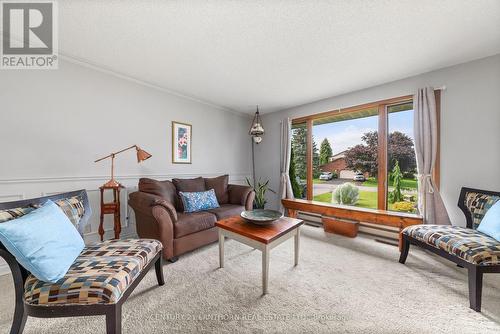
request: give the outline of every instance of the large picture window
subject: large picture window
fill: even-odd
[[[313,174],[313,200],[368,208],[377,209],[377,178],[378,168],[377,147],[378,111],[376,107],[365,110],[313,120],[313,137],[314,147],[319,147],[317,162],[312,161],[316,168]]]
[[[417,175],[413,128],[413,105],[412,96],[406,96],[304,117],[293,120],[292,131],[292,160],[290,170],[295,197],[316,201],[368,209],[378,209],[409,213],[417,213]],[[437,110],[439,114],[439,91],[436,91]],[[434,174],[439,181],[438,170]]]

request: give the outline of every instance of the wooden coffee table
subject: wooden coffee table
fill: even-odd
[[[221,220],[216,223],[219,233],[219,250],[220,268],[224,268],[224,238],[228,237],[254,248],[262,251],[262,282],[263,294],[268,293],[269,265],[269,256],[270,250],[285,241],[293,237],[295,238],[295,266],[298,265],[299,251],[300,226],[304,223],[302,220],[286,217],[281,218],[271,225],[261,226],[245,222],[240,216]]]

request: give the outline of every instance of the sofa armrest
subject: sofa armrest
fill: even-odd
[[[128,204],[134,209],[136,221],[136,226],[137,232],[140,238],[148,238],[160,240],[163,246],[163,255],[165,259],[169,259],[173,257],[174,224],[177,218],[177,214],[172,204],[161,197],[143,192],[134,192],[129,195],[129,200]]]
[[[150,205],[153,206],[161,206],[165,208],[168,212],[173,222],[176,222],[178,218],[176,209],[175,208],[173,204],[164,199],[157,199]]]
[[[255,197],[255,193],[251,187],[242,185],[228,184],[229,203],[232,204],[241,205],[245,206],[246,210],[252,210],[253,206],[253,202]]]
[[[177,222],[177,212],[173,204],[163,198],[159,196],[143,192],[134,192],[129,195],[129,204],[135,211],[139,211],[143,213],[150,213],[153,207],[158,205],[164,207],[167,211],[171,218],[173,222]]]

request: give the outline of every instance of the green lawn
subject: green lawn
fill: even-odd
[[[401,183],[401,187],[405,189],[417,189],[417,180],[413,179],[402,179]],[[363,186],[372,187],[376,187],[378,186],[377,179],[373,177],[371,177],[361,184]],[[325,183],[326,181],[325,181],[317,178],[313,179],[313,184],[318,184]],[[392,187],[392,183],[393,182],[389,181],[389,186]],[[348,182],[350,181],[345,181]]]
[[[377,207],[377,192],[361,191],[359,193],[359,198],[358,202],[356,206],[359,207],[376,209]],[[327,192],[316,196],[314,196],[313,200],[318,201],[331,203],[332,201],[332,194],[331,192]]]
[[[402,179],[401,183],[401,187],[407,189],[417,189],[417,180],[413,179]],[[371,177],[366,180],[366,181],[362,183],[363,186],[372,187],[377,187],[377,179],[373,177]],[[388,182],[390,187],[392,186],[392,182],[390,181]]]
[[[366,208],[371,208],[376,209],[378,203],[377,192],[361,191],[360,190],[359,198],[358,202],[356,206]]]
[[[356,207],[360,207],[372,209],[377,209],[377,204],[378,200],[377,196],[377,192],[363,191],[359,191],[359,198]],[[332,203],[332,192],[327,192],[313,197],[313,200],[323,202]],[[388,202],[388,210],[393,211],[393,204]]]
[[[322,193],[324,194],[317,195],[313,197],[313,200],[323,202],[331,202],[332,197],[332,193],[330,192],[326,192],[328,193]]]

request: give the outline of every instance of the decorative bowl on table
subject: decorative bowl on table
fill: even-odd
[[[252,223],[258,225],[268,225],[272,224],[277,220],[284,216],[281,212],[273,210],[261,209],[254,209],[256,210],[243,211],[240,216],[247,222]]]

